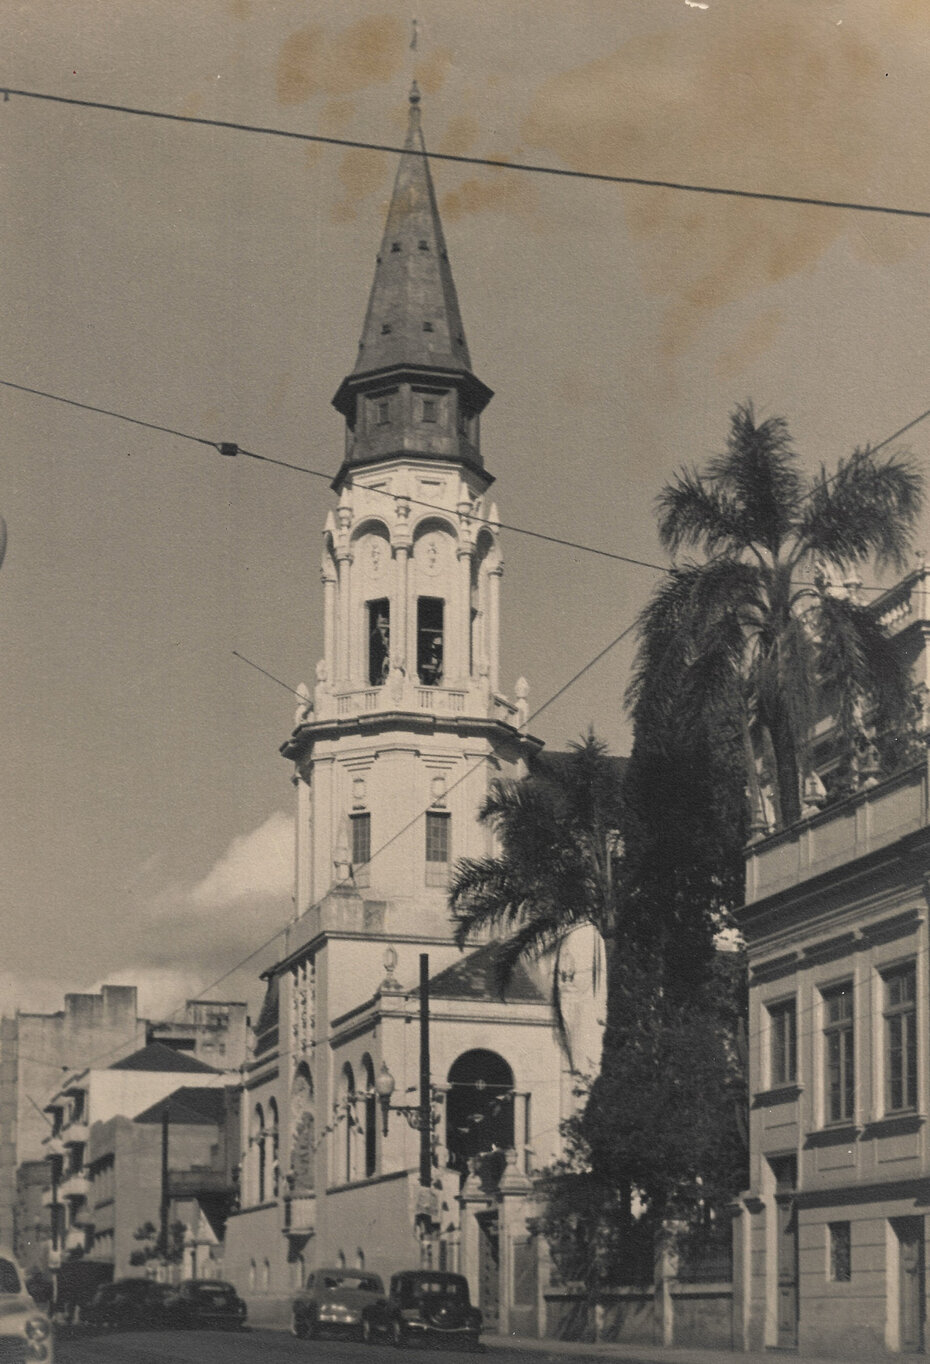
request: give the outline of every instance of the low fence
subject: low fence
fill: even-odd
[[[686,1234],[664,1242],[656,1250],[652,1283],[630,1283],[588,1294],[579,1284],[554,1287],[545,1292],[545,1336],[588,1343],[658,1344],[729,1351],[736,1348],[733,1282],[732,1228],[727,1221],[706,1231]]]

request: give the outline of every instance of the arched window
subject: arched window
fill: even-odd
[[[342,1080],[342,1112],[341,1116],[343,1125],[342,1148],[342,1167],[340,1174],[345,1182],[350,1182],[356,1177],[355,1162],[356,1134],[355,1093],[354,1072],[348,1063],[343,1067]]]
[[[464,1053],[456,1060],[448,1073],[449,1089],[446,1102],[447,1144],[450,1165],[464,1176],[467,1172],[469,1156],[488,1156],[487,1172],[494,1178],[502,1172],[504,1163],[503,1152],[514,1147],[514,1129],[513,1072],[505,1060],[493,1051],[478,1049]]]
[[[377,1163],[377,1099],[374,1082],[375,1076],[373,1062],[367,1054],[363,1059],[364,1094],[364,1174],[367,1179],[375,1175]]]
[[[249,1269],[249,1287],[252,1292],[256,1289],[257,1270],[256,1262],[253,1257],[250,1262]]]
[[[255,1200],[259,1204],[265,1202],[266,1176],[265,1151],[265,1124],[264,1111],[261,1104],[257,1104],[253,1113],[252,1128],[250,1139],[250,1144],[255,1174],[253,1191]]]
[[[262,1280],[262,1287],[263,1291],[268,1292],[270,1288],[270,1276],[271,1278],[270,1262],[268,1258],[266,1258],[263,1263]]]
[[[270,1174],[270,1195],[273,1199],[279,1196],[279,1121],[276,1101],[272,1098],[269,1102],[268,1113],[268,1128],[266,1136],[267,1155],[266,1166]]]

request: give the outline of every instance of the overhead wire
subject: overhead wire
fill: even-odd
[[[1,386],[102,415],[212,448],[227,456],[239,455],[320,478],[332,483],[331,477],[324,472],[245,449],[234,442],[221,441],[143,419],[115,410],[0,378]],[[533,535],[545,540],[662,572],[670,572],[668,567],[531,531],[518,526],[474,516],[473,520],[518,533]],[[636,628],[635,619],[585,664],[527,718],[527,725],[550,706]],[[213,990],[263,952],[287,931],[285,927],[277,930],[242,959],[197,993],[195,1000]],[[236,650],[231,650],[233,655],[301,700],[307,699],[303,693]],[[930,416],[928,408],[876,444],[869,447],[872,452],[880,450]],[[428,805],[371,854],[370,862],[418,822],[430,807]],[[466,780],[487,759],[482,757],[449,787],[450,791]],[[92,1057],[91,1061],[101,1059],[123,1048],[124,1042]],[[157,1022],[170,1022],[184,1009],[183,1003],[176,1009]],[[430,509],[448,510],[432,503],[417,502]],[[355,884],[351,875],[338,884]],[[832,474],[824,482],[832,482],[837,476]],[[395,501],[397,494],[384,493]],[[869,590],[882,591],[887,589],[877,587]]]
[[[138,418],[118,411],[0,378],[0,386],[115,419],[137,426],[171,435],[212,448],[227,457],[240,456],[324,480],[332,487],[333,476],[327,472],[248,449],[233,442],[200,436],[171,427]],[[667,571],[667,566],[556,536],[544,532],[469,513],[469,519],[481,524],[605,558],[661,572]],[[448,508],[422,499],[394,493],[382,488],[373,487],[366,490],[395,502],[401,500],[425,509],[448,512]]]
[[[147,108],[5,86],[0,87],[5,103],[11,96],[62,105],[116,113],[182,124],[229,130],[350,149],[421,156],[425,159],[607,184],[668,190],[705,195],[847,211],[873,213],[926,220],[930,218],[930,211],[850,200],[837,200],[776,192],[751,190],[689,182],[575,169],[509,159],[440,152],[423,151],[397,144],[314,134],[267,125],[181,114]]]

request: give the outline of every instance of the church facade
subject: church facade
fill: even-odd
[[[522,776],[539,742],[528,733],[527,686],[518,680],[513,700],[501,694],[499,672],[501,556],[498,518],[481,452],[480,419],[492,395],[472,369],[420,126],[419,93],[413,87],[406,144],[399,165],[355,366],[333,400],[345,423],[345,447],[322,537],[324,652],[282,752],[293,768],[296,797],[295,911],[281,959],[270,971],[245,1082],[240,1207],[227,1224],[225,1272],[249,1300],[251,1320],[281,1319],[293,1291],[313,1268],[344,1265],[382,1274],[425,1264],[464,1272],[490,1329],[539,1333],[546,1255],[533,1230],[533,1176],[559,1154],[559,1124],[571,1109],[572,1078],[553,1028],[546,975],[519,968],[503,998],[495,985],[493,941],[457,948],[448,905],[448,881],[455,860],[494,853],[493,834],[476,817],[493,779]],[[566,982],[568,1012],[590,1033],[590,1021]],[[428,1046],[424,1055],[420,978],[428,985]]]

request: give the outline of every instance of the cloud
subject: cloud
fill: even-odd
[[[91,993],[99,993],[103,985],[136,986],[138,994],[137,1010],[140,1016],[152,1020],[161,1019],[168,1016],[189,999],[195,998],[207,982],[199,971],[182,968],[153,968],[142,966],[132,966],[113,971],[90,987]]]
[[[616,50],[542,83],[520,130],[527,143],[574,169],[834,199],[868,198],[886,134],[876,100],[869,95],[884,76],[883,43],[875,25],[835,26],[818,6],[743,6],[707,16],[709,22],[687,23],[628,41]],[[692,341],[695,327],[708,312],[809,267],[850,227],[850,215],[828,210],[643,188],[625,188],[620,191],[630,233],[643,247],[636,257],[649,292],[668,300],[665,351],[678,352]]]
[[[294,827],[292,816],[277,810],[257,828],[246,834],[235,837],[207,874],[186,892],[186,898],[195,908],[211,910],[230,907],[244,901],[288,898],[292,892]]]
[[[330,32],[321,25],[309,25],[292,33],[283,44],[278,56],[276,82],[278,101],[285,105],[303,103],[319,93],[341,96],[390,80],[400,69],[406,47],[407,27],[397,16],[385,14],[363,19],[337,32]]]

